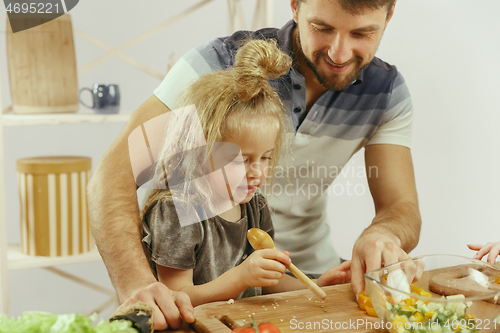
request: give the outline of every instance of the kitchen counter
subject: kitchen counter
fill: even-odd
[[[197,306],[194,313],[196,320],[193,329],[186,324],[180,330],[168,330],[162,332],[224,332],[228,333],[232,330],[220,322],[222,320],[232,324],[239,324],[243,319],[250,323],[252,315],[257,322],[270,321],[280,328],[281,332],[354,332],[376,332],[381,320],[366,315],[359,307],[349,284],[344,284],[323,288],[327,294],[327,298],[323,301],[318,299],[308,290],[302,290],[268,295],[235,300],[234,304],[229,304],[225,302],[216,302]]]

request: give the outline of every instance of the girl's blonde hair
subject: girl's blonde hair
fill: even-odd
[[[161,185],[165,189],[155,189],[150,192],[142,212],[142,218],[156,201],[172,196],[176,182],[181,187],[190,180],[197,179],[205,173],[200,166],[211,164],[210,155],[211,143],[224,141],[231,137],[233,139],[248,130],[254,129],[251,120],[260,117],[270,118],[270,126],[277,126],[278,133],[268,172],[271,176],[281,156],[289,127],[282,102],[276,90],[270,86],[268,78],[277,78],[289,70],[292,60],[288,55],[279,50],[275,41],[253,40],[247,42],[237,51],[233,68],[209,73],[200,77],[187,88],[182,96],[178,107],[195,105],[199,122],[194,119],[180,118],[167,124],[165,140],[159,158],[164,163],[159,163],[155,172],[155,183]],[[198,181],[196,185],[175,190],[176,195],[182,193],[182,200],[213,209],[209,201],[212,194],[209,185]],[[208,144],[207,150],[202,147],[194,149],[200,141],[200,131]],[[165,184],[166,174],[169,179],[169,186]],[[171,181],[172,178],[181,179],[179,182]],[[172,155],[172,151],[185,153]],[[201,132],[196,125],[201,124]]]

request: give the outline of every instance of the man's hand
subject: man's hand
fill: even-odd
[[[194,320],[194,310],[189,297],[186,293],[169,290],[165,285],[159,282],[155,282],[142,289],[137,291],[120,306],[120,308],[133,304],[140,301],[148,304],[153,307],[154,311],[155,330],[164,330],[168,328],[178,328],[181,324],[181,316],[187,323],[192,323]]]
[[[328,270],[319,277],[316,282],[319,287],[321,287],[339,284],[347,283],[351,281],[351,270],[350,272],[351,265],[351,261],[346,261],[339,265]]]
[[[156,96],[152,95],[130,118],[128,123],[101,160],[89,182],[87,189],[88,210],[90,223],[97,246],[102,257],[114,286],[123,304],[128,305],[141,300],[155,308],[155,327],[160,330],[169,327],[178,327],[181,322],[179,314],[187,321],[193,321],[193,308],[188,297],[183,293],[170,292],[167,287],[158,283],[150,270],[150,266],[143,249],[142,244],[141,222],[136,191],[137,187],[132,168],[129,153],[129,135],[136,128],[149,120],[170,111]]]
[[[366,145],[365,152],[365,160],[368,182],[374,203],[376,214],[371,224],[361,235],[354,246],[353,250],[351,267],[352,275],[351,280],[352,288],[356,295],[365,288],[364,283],[364,273],[371,271],[395,262],[408,258],[407,253],[417,245],[419,237],[421,224],[411,153],[410,149],[402,146],[385,144]],[[408,270],[407,276],[411,282],[418,271],[416,268],[414,271]]]
[[[353,291],[357,297],[358,293],[365,288],[364,279],[364,274],[392,263],[409,258],[406,252],[401,249],[398,239],[383,233],[371,232],[362,234],[354,246],[351,267],[351,283]],[[410,281],[414,280],[412,276],[409,280]]]

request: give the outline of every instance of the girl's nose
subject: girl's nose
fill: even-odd
[[[248,171],[247,172],[247,178],[258,178],[262,175],[261,164],[257,162],[255,162],[251,164]]]

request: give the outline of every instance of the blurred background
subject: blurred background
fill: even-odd
[[[466,248],[466,244],[500,241],[500,212],[496,209],[500,201],[500,178],[498,174],[500,133],[496,127],[500,122],[500,94],[496,93],[500,84],[500,45],[498,41],[500,2],[496,0],[405,0],[397,2],[395,14],[384,35],[377,56],[396,66],[405,78],[413,98],[414,112],[412,148],[423,226],[419,245],[411,254],[449,253],[472,257],[474,253]],[[198,1],[148,0],[84,0],[70,12],[73,26],[77,67],[82,68],[103,56],[105,50],[81,36],[89,36],[112,48],[117,48],[201,2],[202,6],[122,52],[127,56],[143,63],[159,75],[151,76],[114,56],[78,76],[78,88],[91,87],[94,83],[119,84],[121,93],[121,113],[130,114],[151,95],[170,66],[189,49],[217,37],[229,35],[231,27],[227,0]],[[92,157],[92,170],[126,123],[112,123],[5,127],[2,140],[5,156],[7,235],[8,243],[19,243],[20,237],[18,193],[15,161],[20,158],[44,155],[79,155]],[[109,297],[41,269],[9,270],[10,314],[16,316],[27,310],[40,310],[58,313],[80,312],[87,314]],[[353,244],[364,228],[369,225],[374,215],[373,205],[364,174],[358,170],[364,166],[363,151],[355,155],[335,182],[335,190],[330,199],[331,236],[338,252],[345,258],[350,258]],[[104,265],[98,261],[90,263],[67,265],[58,268],[108,288],[112,288]],[[0,16],[0,64],[2,109],[11,104],[6,56],[5,14]],[[272,25],[279,28],[292,17],[289,0],[274,0],[271,15]],[[246,27],[250,29],[257,0],[242,0]],[[113,310],[113,305],[100,313],[103,318],[109,317]],[[80,110],[88,112],[83,105]]]

